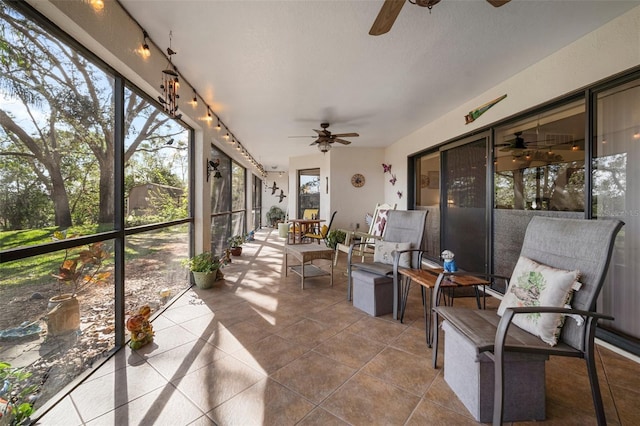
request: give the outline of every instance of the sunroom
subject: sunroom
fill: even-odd
[[[640,138],[640,1],[592,2],[513,0],[496,8],[485,2],[446,0],[425,10],[407,3],[387,35],[366,34],[384,2],[181,2],[1,0],[0,150],[2,197],[0,216],[0,361],[4,380],[37,409],[29,415],[43,424],[180,423],[368,423],[475,422],[435,370],[412,389],[387,377],[398,355],[428,359],[417,292],[406,321],[363,316],[345,297],[344,255],[338,256],[333,288],[321,280],[302,291],[283,269],[282,254],[291,219],[301,219],[308,208],[326,222],[337,211],[331,230],[366,230],[366,217],[382,202],[402,210],[428,210],[424,246],[429,261],[438,262],[443,249],[454,251],[459,269],[510,275],[517,260],[525,229],[532,216],[598,219],[617,218],[624,221],[597,309],[616,318],[599,324],[597,335],[605,377],[607,421],[630,425],[638,421],[640,334],[638,285],[640,200],[634,191]],[[235,235],[245,241],[243,254],[221,269],[226,281],[208,290],[195,290],[184,260],[203,251],[222,256]],[[587,387],[586,399],[572,405],[562,390],[547,397],[549,421],[595,422]],[[126,320],[149,304],[155,331],[154,352],[130,351]],[[55,321],[57,297],[72,295],[79,307],[78,325]],[[340,405],[348,390],[359,392],[374,388],[369,405]],[[409,394],[398,411],[384,405],[379,396],[392,389]],[[191,395],[207,383],[226,387],[209,399]],[[350,144],[313,142],[326,130]],[[151,384],[136,394],[134,375],[141,370]],[[505,288],[490,288],[486,292],[498,304]],[[288,349],[278,364],[275,340]],[[379,327],[394,337],[368,334]],[[308,375],[309,387],[291,376]],[[180,369],[163,368],[162,362],[176,362]],[[574,369],[559,362],[549,370]],[[98,403],[101,385],[108,403]],[[173,409],[191,415],[170,417]],[[508,41],[508,30],[522,32]],[[319,379],[330,375],[331,387]]]

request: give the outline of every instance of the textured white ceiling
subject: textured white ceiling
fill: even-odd
[[[315,153],[317,148],[309,146],[313,139],[290,139],[291,135],[314,135],[321,122],[329,121],[333,132],[359,132],[361,137],[352,139],[351,147],[384,147],[394,142],[639,4],[638,1],[514,0],[498,9],[481,0],[444,0],[431,10],[406,3],[389,34],[373,37],[368,32],[382,4],[382,0],[291,0],[287,1],[153,0],[119,0],[161,49],[168,47],[169,31],[173,33],[172,46],[178,53],[173,59],[179,70],[255,158],[268,170],[287,170],[288,157]]]

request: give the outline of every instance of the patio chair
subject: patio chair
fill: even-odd
[[[340,252],[348,253],[353,242],[360,242],[354,250],[353,256],[357,257],[361,257],[364,263],[366,254],[373,255],[373,247],[375,239],[381,239],[384,235],[387,219],[388,212],[396,209],[396,204],[377,204],[374,210],[368,232],[366,233],[348,230],[342,230],[345,234],[345,242],[336,244],[336,249],[334,261],[336,267]]]
[[[427,214],[427,210],[412,210],[408,211],[390,210],[388,215],[384,233],[384,238],[376,240],[373,262],[353,263],[354,252],[359,243],[352,243],[348,252],[347,265],[347,299],[352,300],[352,271],[361,270],[379,276],[385,276],[393,278],[393,318],[397,320],[398,314],[399,295],[398,276],[398,267],[417,267],[421,260],[421,250],[422,244]],[[411,250],[410,254],[405,252],[406,259],[400,260],[386,248],[390,245],[394,245],[394,250]]]
[[[337,211],[334,211],[332,214],[328,225],[323,225],[319,232],[315,233],[306,233],[303,237],[309,239],[316,240],[318,245],[322,239],[326,242],[326,238],[330,230]]]
[[[610,261],[616,235],[624,223],[618,220],[600,220],[566,219],[534,216],[528,225],[519,259],[514,270],[507,290],[498,311],[448,306],[434,307],[434,320],[433,367],[437,364],[438,317],[442,317],[446,335],[445,343],[452,338],[476,351],[466,364],[476,363],[482,357],[493,364],[491,381],[485,388],[489,394],[493,389],[493,400],[489,399],[488,415],[492,417],[494,426],[502,424],[506,411],[529,405],[532,399],[531,382],[538,381],[541,387],[541,405],[544,417],[544,362],[549,355],[585,358],[598,424],[603,426],[606,422],[595,362],[594,341],[596,325],[599,319],[613,320],[611,316],[595,313],[596,302],[604,281]],[[543,357],[535,376],[512,366],[524,357]],[[465,363],[460,360],[456,351],[449,351],[445,344],[445,365],[451,356],[452,371],[463,369]],[[523,401],[514,402],[514,389],[522,388],[525,382]],[[437,297],[441,282],[446,279],[446,273],[440,276],[434,290]],[[555,302],[549,296],[550,289],[557,293]],[[581,286],[577,291],[571,291],[578,279]],[[468,391],[469,376],[464,376],[464,381]],[[570,307],[566,307],[568,297],[572,296]],[[510,373],[505,373],[506,364]],[[534,285],[541,282],[545,285]]]

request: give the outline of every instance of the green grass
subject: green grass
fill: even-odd
[[[8,231],[0,232],[0,249],[4,250],[53,242],[52,237],[54,232],[63,230],[62,228],[54,226],[38,229],[31,229],[12,231]],[[85,225],[69,227],[66,231],[68,235],[73,235],[84,236],[107,231],[112,230],[114,226],[108,225]]]
[[[56,279],[51,274],[56,273],[65,256],[65,250],[57,251],[15,261],[0,264],[0,275],[2,279],[1,285],[40,285],[56,283]],[[173,227],[148,233],[137,234],[126,237],[125,262],[142,258],[162,250],[163,243],[171,243],[182,236],[186,237],[187,228],[185,224],[177,227]],[[4,249],[52,242],[52,234],[60,228],[56,227],[48,227],[48,228],[28,230],[0,232],[0,246]],[[73,227],[68,230],[66,234],[88,235],[102,231],[98,225],[93,226]],[[113,243],[106,240],[109,252],[113,255]],[[112,258],[106,260],[107,268],[114,263]],[[185,252],[184,257],[189,255]]]

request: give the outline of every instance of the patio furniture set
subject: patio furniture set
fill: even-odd
[[[438,332],[440,325],[446,336],[444,347],[444,379],[477,421],[499,425],[503,422],[545,420],[545,363],[551,355],[583,358],[586,363],[598,425],[606,424],[594,357],[594,339],[597,320],[614,318],[596,312],[596,301],[604,282],[617,233],[624,224],[618,220],[567,219],[533,216],[527,228],[519,259],[510,277],[466,271],[449,272],[423,258],[422,247],[427,211],[397,211],[394,206],[384,206],[385,227],[378,235],[364,234],[357,240],[339,246],[334,250],[312,244],[285,246],[285,266],[288,253],[304,263],[317,258],[331,260],[331,276],[338,252],[347,250],[347,300],[353,300],[353,305],[373,316],[392,314],[394,320],[403,321],[410,287],[412,283],[420,286],[424,310],[426,345],[432,348],[433,368],[437,368],[438,352]],[[498,309],[486,309],[486,287],[504,279],[508,286]],[[473,287],[478,309],[453,306],[455,292],[458,287]],[[297,267],[304,287],[304,278],[316,273],[310,266]]]

